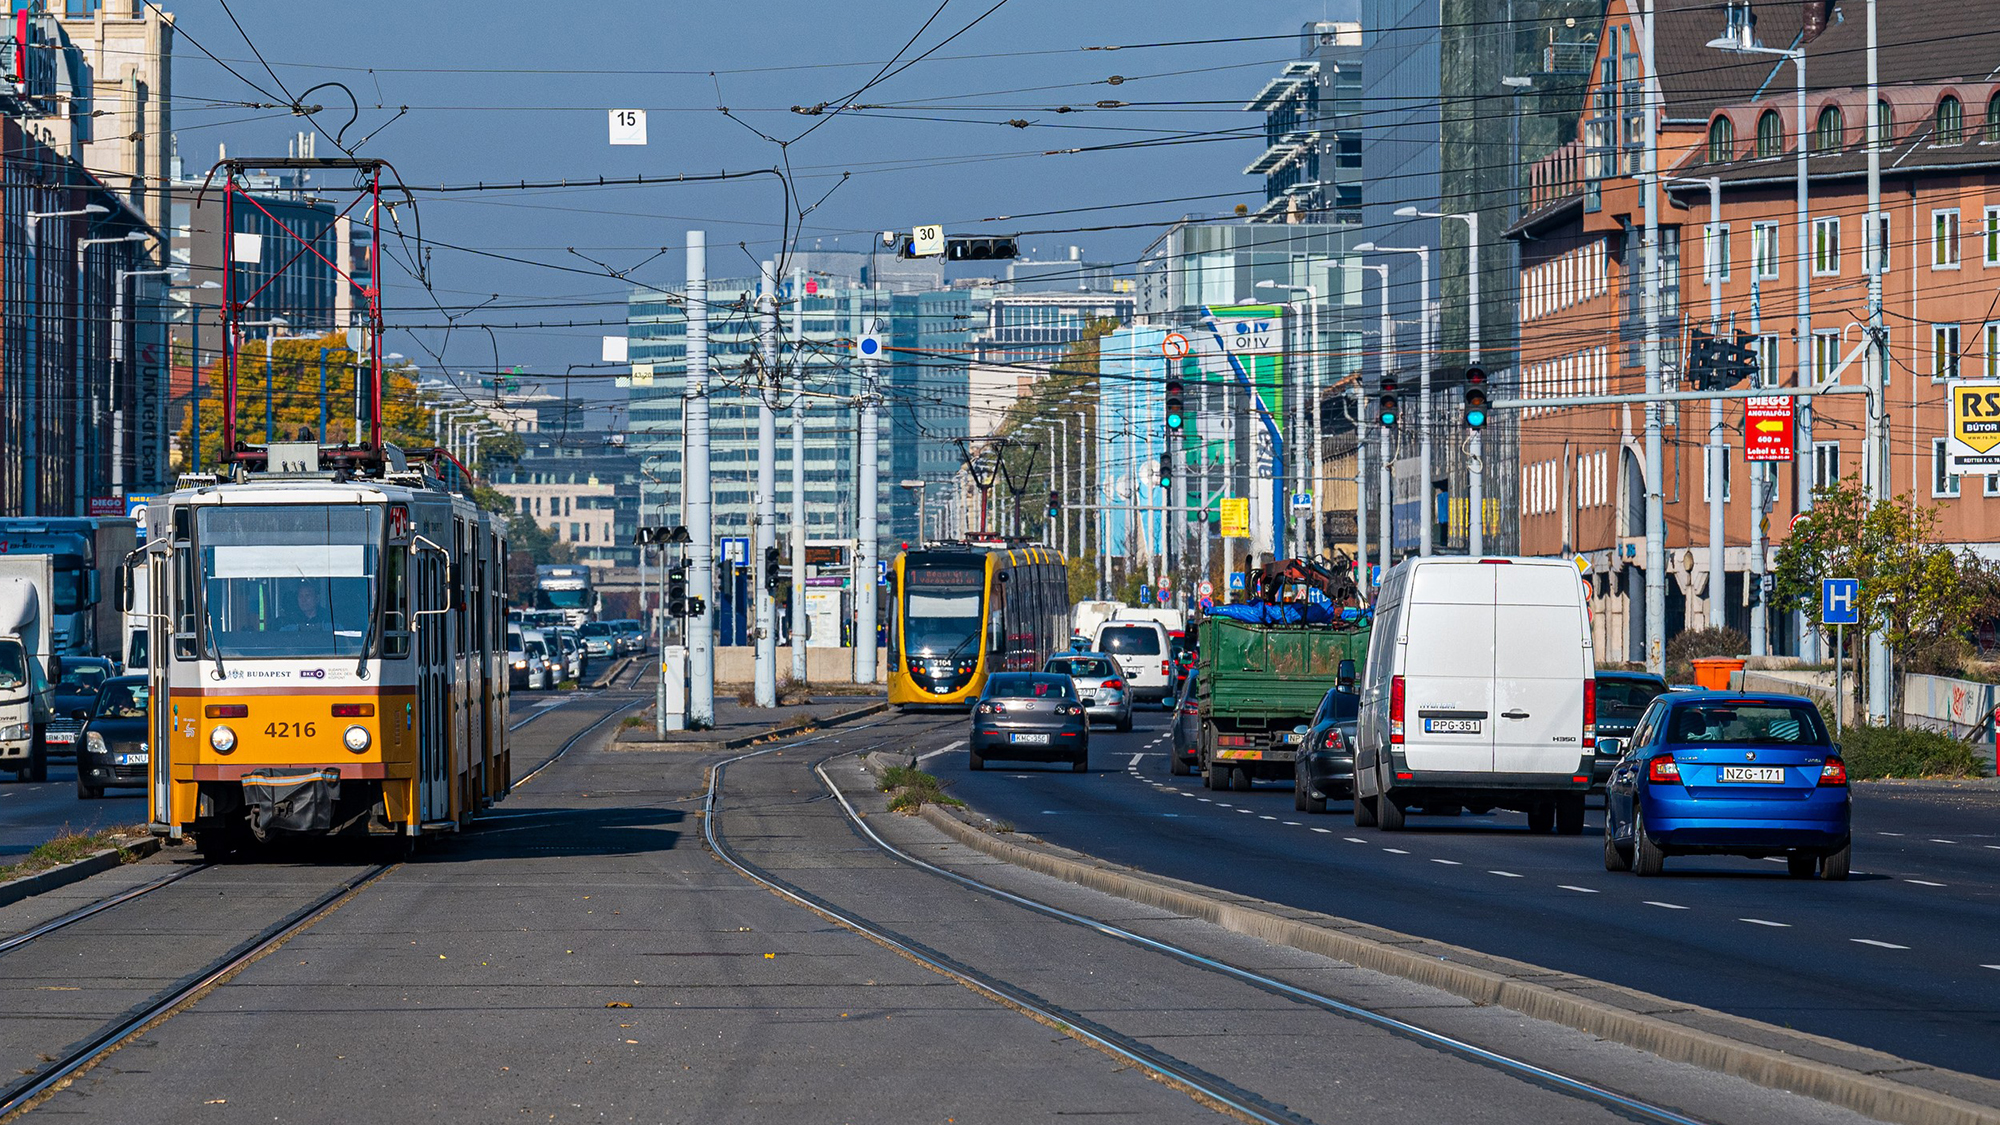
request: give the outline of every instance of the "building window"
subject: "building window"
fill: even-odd
[[[1712,502],[1712,476],[1710,470],[1710,459],[1705,448],[1700,453],[1703,469],[1703,502]],[[1730,462],[1725,450],[1723,460],[1723,503],[1729,503],[1733,498],[1733,475],[1730,468]]]
[[[1705,277],[1710,285],[1729,281],[1731,269],[1730,244],[1730,224],[1710,224],[1705,231]]]
[[[1959,211],[1955,209],[1934,210],[1932,215],[1933,269],[1955,269],[1959,267]]]
[[[1812,447],[1813,475],[1813,482],[1812,486],[1815,491],[1830,487],[1840,479],[1840,446],[1838,442],[1815,441]]]
[[[1820,114],[1815,124],[1814,137],[1814,150],[1823,153],[1836,152],[1842,147],[1844,138],[1844,123],[1842,113],[1838,106],[1827,106]]]
[[[1984,208],[1982,234],[1984,254],[1984,264],[1988,266],[2000,265],[2000,207],[1989,207]]]
[[[2000,322],[1985,324],[1982,335],[1983,339],[1984,376],[1989,379],[2000,379]]]
[[[1960,493],[1960,480],[1958,476],[1948,472],[1948,462],[1946,450],[1946,438],[1932,438],[1932,496],[1937,497],[1957,497]]]
[[[1879,100],[1876,109],[1877,126],[1880,136],[1880,143],[1886,144],[1893,138],[1894,116],[1893,108],[1887,100]]]
[[[1884,211],[1873,214],[1873,223],[1869,225],[1875,236],[1864,245],[1864,273],[1871,273],[1877,270],[1876,255],[1881,254],[1879,271],[1887,273],[1890,262],[1889,248],[1891,244],[1892,216]]]
[[[1959,324],[1934,324],[1932,328],[1933,358],[1933,379],[1957,379],[1960,373],[1961,330]]]
[[[2000,143],[2000,92],[1996,92],[1987,103],[1984,125],[1984,140],[1988,143]],[[1994,482],[1995,478],[1989,474],[1987,479],[1990,486]]]
[[[2000,496],[2000,475],[1988,474],[1982,477],[1982,496]]]
[[[1777,387],[1783,374],[1779,362],[1779,336],[1774,334],[1756,336],[1754,347],[1758,362],[1757,384],[1763,387]]]
[[[1779,224],[1772,222],[1753,223],[1753,277],[1758,280],[1777,280],[1779,276],[1780,250],[1779,245]]]
[[[1774,157],[1782,154],[1784,147],[1784,130],[1780,115],[1774,110],[1767,110],[1758,118],[1755,150],[1758,157]]]
[[[1963,142],[1963,110],[1961,102],[1955,96],[1947,95],[1937,103],[1935,114],[1935,132],[1934,143],[1942,145],[1955,145]]]
[[[1813,337],[1813,378],[1816,383],[1825,383],[1831,380],[1840,360],[1842,339],[1840,329],[1814,331]]]
[[[1735,140],[1733,123],[1729,117],[1719,114],[1712,122],[1708,135],[1708,162],[1713,163],[1722,163],[1733,159],[1735,152]]]
[[[1813,273],[1818,276],[1831,276],[1840,273],[1840,222],[1838,217],[1813,219],[1814,253]]]

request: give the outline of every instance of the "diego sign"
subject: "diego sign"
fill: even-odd
[[[1949,474],[1962,475],[1990,476],[2000,472],[2000,380],[1954,380],[1947,383],[1949,419],[1946,447]]]

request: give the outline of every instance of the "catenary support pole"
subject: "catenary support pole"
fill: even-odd
[[[806,571],[807,514],[805,496],[805,418],[804,313],[805,291],[803,269],[794,269],[792,281],[792,325],[793,371],[791,413],[792,495],[790,550],[792,562],[791,611],[791,673],[795,684],[804,685],[809,677],[807,642]]]
[[[1644,217],[1642,295],[1644,314],[1644,364],[1646,393],[1657,396],[1662,390],[1660,311],[1657,114],[1654,36],[1656,18],[1654,0],[1644,0],[1642,19],[1642,123],[1643,133],[1641,186]],[[1644,560],[1645,588],[1645,666],[1654,674],[1664,674],[1664,649],[1666,582],[1664,517],[1662,408],[1657,401],[1645,405],[1645,516],[1646,554]]]
[[[857,476],[859,489],[856,564],[853,571],[855,613],[854,682],[860,685],[876,683],[879,580],[877,576],[879,463],[878,444],[879,408],[877,394],[879,360],[865,356],[862,362],[863,382],[860,392],[859,462]]]
[[[701,609],[686,619],[690,683],[687,705],[687,724],[690,729],[712,729],[715,722],[713,645],[715,588],[713,507],[710,480],[710,419],[708,397],[708,306],[705,231],[691,231],[687,233],[685,310],[687,358],[684,397],[686,448],[683,469],[683,514],[688,535],[689,591]],[[664,723],[666,693],[663,678],[656,712]]]
[[[1867,263],[1869,275],[1867,304],[1869,345],[1864,377],[1870,391],[1868,423],[1864,438],[1864,480],[1871,501],[1892,496],[1886,405],[1883,394],[1886,360],[1883,296],[1883,271],[1888,241],[1881,204],[1881,124],[1877,113],[1866,114],[1868,219],[1864,245],[1874,248]],[[1868,687],[1867,714],[1871,724],[1885,725],[1889,719],[1892,671],[1884,635],[1879,627],[1868,630],[1866,677]],[[1878,38],[1875,0],[1866,0],[1866,106],[1878,105]]]
[[[779,391],[778,366],[776,266],[768,259],[761,264],[758,299],[760,359],[759,376],[755,383],[758,399],[758,447],[753,554],[754,646],[753,696],[756,707],[776,707],[776,605],[773,591],[778,577],[772,571],[776,541],[776,425],[774,401]]]

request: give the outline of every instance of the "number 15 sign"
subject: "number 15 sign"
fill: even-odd
[[[609,110],[609,144],[616,145],[647,146],[647,115],[644,109]]]

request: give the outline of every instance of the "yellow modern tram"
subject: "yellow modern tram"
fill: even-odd
[[[1050,655],[1068,645],[1070,608],[1066,563],[1060,553],[1038,546],[1010,545],[998,540],[934,545],[897,554],[891,566],[888,689],[891,704],[967,706],[981,695],[989,673],[1039,670]]]
[[[460,828],[512,786],[507,734],[505,543],[499,521],[387,446],[374,472],[322,469],[320,446],[271,446],[268,462],[290,472],[250,472],[238,464],[231,479],[184,478],[182,488],[149,504],[145,560],[151,645],[151,826],[155,835],[192,838],[206,854],[278,838],[359,835],[412,837]]]

